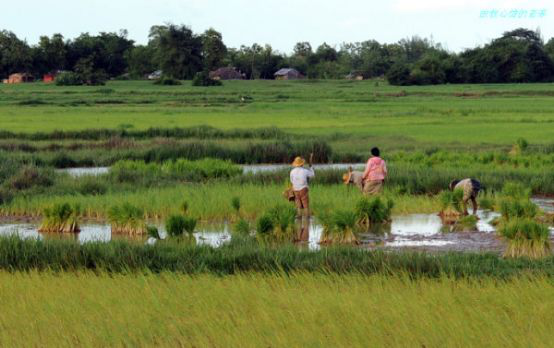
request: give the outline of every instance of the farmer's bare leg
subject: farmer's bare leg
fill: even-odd
[[[478,203],[477,202],[476,197],[471,197],[472,204],[473,208],[473,215],[476,215],[478,207]]]
[[[467,208],[468,202],[469,199],[463,199],[462,203],[463,207],[464,215],[469,215],[468,212]]]

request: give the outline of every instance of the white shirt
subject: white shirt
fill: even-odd
[[[308,187],[308,179],[316,176],[312,168],[308,169],[301,167],[297,167],[292,169],[290,173],[290,179],[294,191],[299,191],[303,189]]]

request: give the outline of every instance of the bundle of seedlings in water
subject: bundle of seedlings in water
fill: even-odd
[[[148,225],[146,229],[148,237],[149,237],[153,238],[157,240],[161,239],[161,237],[158,228],[155,226]]]
[[[454,225],[452,225],[448,232],[473,232],[477,231],[477,226],[478,218],[474,215],[468,215],[462,217],[458,219]]]
[[[251,227],[249,222],[246,220],[242,218],[241,218],[232,226],[232,230],[233,234],[236,234],[246,236],[250,234]]]
[[[296,215],[296,211],[293,206],[289,205],[278,205],[267,212],[271,218],[273,222],[274,227],[274,235],[276,240],[281,241],[285,241],[291,239],[294,233],[295,221]]]
[[[72,233],[80,231],[78,221],[78,217],[80,213],[80,210],[78,206],[72,206],[66,202],[61,204],[55,204],[49,208],[45,208],[43,212],[44,218],[39,228],[39,232],[49,232]]]
[[[550,243],[549,238],[550,232],[547,226],[528,218],[516,218],[502,224],[499,230],[500,235],[507,240],[508,245],[504,253],[504,257],[527,257],[536,259],[545,257],[551,254],[550,249]]]
[[[256,236],[260,242],[264,242],[269,241],[274,231],[275,227],[272,216],[271,217],[267,212],[258,218],[256,222]]]
[[[395,203],[390,199],[385,203],[378,197],[375,198],[362,198],[356,205],[355,209],[355,213],[357,217],[357,224],[363,227],[368,228],[372,225],[376,224],[380,224],[390,222],[392,209]]]
[[[464,193],[462,189],[457,189],[453,191],[442,191],[439,196],[441,206],[441,210],[439,214],[444,224],[452,224],[456,223],[463,214],[463,197]]]
[[[120,205],[111,207],[108,212],[108,218],[111,224],[112,233],[117,233],[133,235],[141,235],[147,233],[147,227],[145,221],[143,210],[126,202]]]
[[[196,218],[179,215],[171,215],[166,221],[166,230],[169,237],[182,241],[194,243],[195,242],[194,233],[196,228],[197,222]]]
[[[358,244],[359,242],[354,232],[358,222],[359,218],[356,212],[345,210],[339,210],[330,214],[326,214],[319,217],[319,220],[323,227],[322,235],[320,240],[320,244],[330,244],[334,243],[345,244]]]

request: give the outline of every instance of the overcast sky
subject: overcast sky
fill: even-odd
[[[545,40],[554,36],[554,1],[520,0],[356,0],[120,0],[3,0],[0,28],[12,31],[32,45],[38,41],[39,36],[61,33],[67,38],[73,38],[84,32],[117,31],[127,28],[130,38],[139,43],[146,43],[150,26],[167,22],[189,25],[198,34],[211,26],[221,32],[227,46],[237,47],[254,43],[271,44],[273,48],[289,54],[297,41],[309,41],[314,48],[323,42],[338,46],[343,42],[352,42],[373,39],[389,44],[414,35],[431,38],[453,52],[481,45],[505,31],[520,27],[540,29]]]

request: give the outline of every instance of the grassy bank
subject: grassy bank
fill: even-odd
[[[445,346],[507,346],[549,346],[554,325],[554,285],[550,279],[525,277],[502,281],[488,279],[459,281],[447,278],[410,280],[401,276],[323,275],[311,274],[273,275],[245,274],[227,277],[178,275],[165,273],[160,275],[115,275],[84,273],[53,274],[32,272],[10,274],[0,271],[0,300],[2,307],[0,318],[0,346],[15,346],[69,347],[78,346],[146,346],[221,347],[226,346],[259,347],[315,346],[354,347],[379,346],[395,347],[416,346],[434,347]],[[25,301],[12,294],[25,294]]]
[[[443,276],[462,277],[485,277],[506,278],[524,274],[554,277],[554,257],[548,257],[540,260],[518,259],[504,259],[495,254],[457,253],[425,254],[427,253],[370,251],[349,247],[337,247],[325,248],[319,251],[309,251],[293,245],[284,245],[274,248],[266,247],[253,241],[237,240],[216,249],[206,246],[194,246],[172,242],[160,243],[152,246],[130,241],[113,241],[109,243],[86,243],[81,245],[74,241],[64,240],[21,240],[15,237],[0,238],[0,269],[12,271],[34,270],[76,271],[85,269],[118,273],[137,272],[161,272],[168,271],[191,274],[208,273],[221,275],[252,271],[267,273],[281,272],[350,273],[375,274],[407,274],[414,278],[425,277],[435,278]]]

